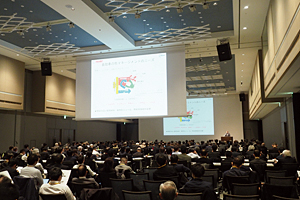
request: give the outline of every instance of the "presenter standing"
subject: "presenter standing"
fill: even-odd
[[[223,136],[227,137],[230,137],[230,135],[229,131],[226,131],[225,135]]]

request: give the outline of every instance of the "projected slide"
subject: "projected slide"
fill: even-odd
[[[200,98],[198,99],[187,99],[187,117],[165,118],[163,120],[164,131],[164,135],[214,135],[214,125],[213,102],[213,98]]]
[[[161,53],[155,54],[105,59],[97,60],[92,60],[91,77],[91,118],[116,118],[142,116],[163,116],[168,114],[167,103],[167,64],[166,53]]]

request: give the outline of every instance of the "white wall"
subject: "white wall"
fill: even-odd
[[[220,139],[224,134],[227,130],[232,134],[233,138],[238,140],[243,139],[243,132],[242,109],[242,104],[239,99],[239,95],[229,95],[225,96],[219,97],[214,97],[214,120],[215,118],[214,125],[215,135],[213,136],[203,135],[205,136],[163,136],[163,118],[149,119],[139,119],[139,140],[147,140],[152,141],[156,139],[168,141],[173,140],[179,140],[194,139],[198,141],[213,139]]]

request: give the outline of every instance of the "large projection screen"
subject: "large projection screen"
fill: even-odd
[[[186,116],[186,103],[185,54],[184,48],[181,46],[174,48],[165,48],[113,53],[87,57],[77,59],[76,78],[76,120],[118,119],[130,119],[143,118],[181,116]]]
[[[214,135],[214,121],[213,102],[213,98],[195,98],[191,99],[187,99],[187,117],[163,118],[163,128],[165,136],[170,136],[175,135],[173,136],[184,135]]]
[[[220,139],[225,133],[228,130],[233,138],[238,140],[243,139],[243,129],[242,108],[242,104],[239,99],[239,94],[233,94],[225,96],[213,97],[213,101],[214,127],[214,135],[200,135],[202,134],[194,135],[183,134],[179,135],[164,135],[163,124],[163,118],[149,119],[139,119],[139,140],[155,141],[153,140],[176,141],[180,140],[182,141],[194,139],[196,141],[206,141],[212,139]]]

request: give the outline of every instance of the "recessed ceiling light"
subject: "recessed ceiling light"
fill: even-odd
[[[45,39],[43,38],[42,38],[43,40]]]
[[[6,35],[2,33],[1,36],[5,36]]]
[[[148,28],[151,29],[153,28]]]
[[[66,30],[62,31],[65,32],[66,32]]]
[[[4,10],[7,10],[7,8],[4,8]]]
[[[54,36],[57,38],[59,36]]]
[[[72,34],[69,34],[70,37]]]
[[[170,12],[169,8],[168,10],[167,8],[166,12]]]
[[[243,62],[242,64],[244,64]]]
[[[33,29],[33,31],[37,31],[37,29]]]
[[[184,21],[184,19],[181,19],[181,21]]]
[[[38,36],[37,34],[36,36]]]
[[[245,54],[242,54],[243,57]]]
[[[162,16],[161,19],[164,19]]]
[[[198,14],[201,14],[201,12],[198,12]]]
[[[74,37],[74,39],[77,39],[77,37]]]
[[[248,9],[250,7],[248,6],[244,6],[244,9]]]
[[[64,40],[62,39],[61,39],[62,41]]]
[[[165,26],[168,28],[170,26]]]
[[[19,54],[15,54],[18,56],[19,56]]]
[[[186,25],[186,23],[183,23],[183,25]]]
[[[201,23],[204,23],[204,21],[201,21]]]
[[[147,20],[144,19],[143,21],[145,22]]]
[[[50,31],[49,34],[52,34]]]
[[[199,17],[201,19],[204,17]]]
[[[148,26],[149,26],[149,24],[145,24]]]
[[[31,10],[28,12],[32,13],[34,11]]]
[[[241,77],[243,77],[242,75]]]
[[[73,11],[75,11],[75,8],[73,7],[70,9]]]
[[[123,16],[124,19],[128,18],[126,17],[128,16]]]
[[[30,38],[29,41],[32,41]]]
[[[244,30],[248,29],[246,28],[248,27],[243,27]]]
[[[217,2],[213,3],[214,6],[218,5],[217,4]]]
[[[21,5],[22,8],[24,8],[24,5]]]
[[[217,28],[221,28],[221,26],[217,26]]]
[[[168,23],[166,21],[163,23]]]
[[[242,72],[244,71],[242,70],[241,70]]]

